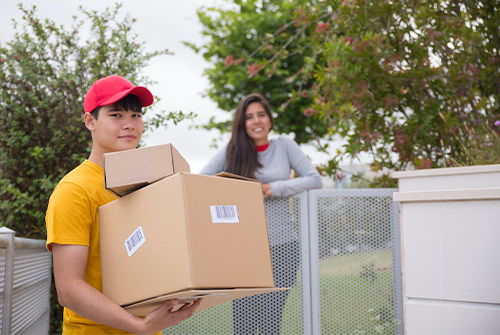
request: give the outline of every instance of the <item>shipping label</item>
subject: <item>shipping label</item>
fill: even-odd
[[[213,223],[238,223],[240,222],[238,210],[236,205],[227,205],[223,206],[210,206],[210,209]]]
[[[125,241],[125,246],[127,250],[128,256],[130,257],[145,243],[146,239],[141,226],[139,226]]]

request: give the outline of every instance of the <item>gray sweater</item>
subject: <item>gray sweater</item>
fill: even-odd
[[[296,143],[288,138],[282,136],[276,139],[272,139],[268,148],[264,151],[258,153],[258,160],[263,166],[255,172],[255,177],[264,184],[270,184],[273,196],[282,197],[289,197],[306,190],[323,187],[320,175]],[[226,147],[225,147],[214,156],[200,172],[200,174],[209,175],[213,175],[225,170],[226,162]],[[290,179],[291,169],[295,170],[302,178],[298,178]]]
[[[264,152],[258,152],[258,158],[262,166],[255,174],[257,179],[264,183],[270,184],[273,197],[265,199],[270,246],[274,246],[295,241],[298,239],[298,232],[291,219],[293,210],[287,197],[291,196],[306,190],[322,187],[322,182],[319,174],[295,142],[285,137],[280,137],[271,141],[269,146]],[[226,147],[210,160],[208,164],[200,171],[200,174],[213,175],[225,170],[226,156]],[[291,169],[293,169],[302,177],[290,179]]]

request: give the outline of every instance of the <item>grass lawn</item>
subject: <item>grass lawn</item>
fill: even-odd
[[[320,263],[321,327],[323,334],[351,335],[364,334],[370,335],[387,334],[394,334],[394,314],[392,260],[391,249],[373,251],[334,256],[322,259]],[[231,303],[226,303],[199,312],[192,318],[176,326],[166,330],[163,334],[233,334]],[[302,334],[302,303],[300,273],[299,279],[296,286],[290,291],[282,322],[282,334]]]
[[[320,265],[321,281],[321,326],[323,334],[394,334],[394,311],[393,278],[391,249],[374,251],[334,257],[322,260]]]

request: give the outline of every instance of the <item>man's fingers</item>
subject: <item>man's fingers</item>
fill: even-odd
[[[171,299],[173,300],[169,300],[164,303],[162,307],[166,308],[167,310],[171,310],[179,301],[176,299]]]
[[[194,314],[201,303],[201,299],[199,299],[193,303],[188,304],[184,304],[183,306],[173,313],[179,313],[179,316],[184,320],[189,318]]]
[[[200,304],[202,300],[203,299],[197,299],[196,301],[189,303],[184,304],[180,309],[179,307],[179,312],[180,310],[193,309],[197,309],[197,308]]]
[[[197,300],[188,303],[184,303],[182,307],[180,308],[179,309],[179,310],[184,309],[190,308],[192,306],[200,299],[195,299]]]

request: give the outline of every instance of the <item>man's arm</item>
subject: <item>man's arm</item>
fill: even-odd
[[[149,313],[144,319],[134,316],[122,308],[103,294],[85,282],[85,272],[89,250],[88,246],[52,244],[55,283],[60,304],[84,317],[101,324],[120,329],[137,334],[151,334],[172,326],[192,316],[201,302],[200,300],[189,306],[184,307],[175,312],[171,312],[171,308],[176,304],[177,300],[169,300],[162,306]]]

